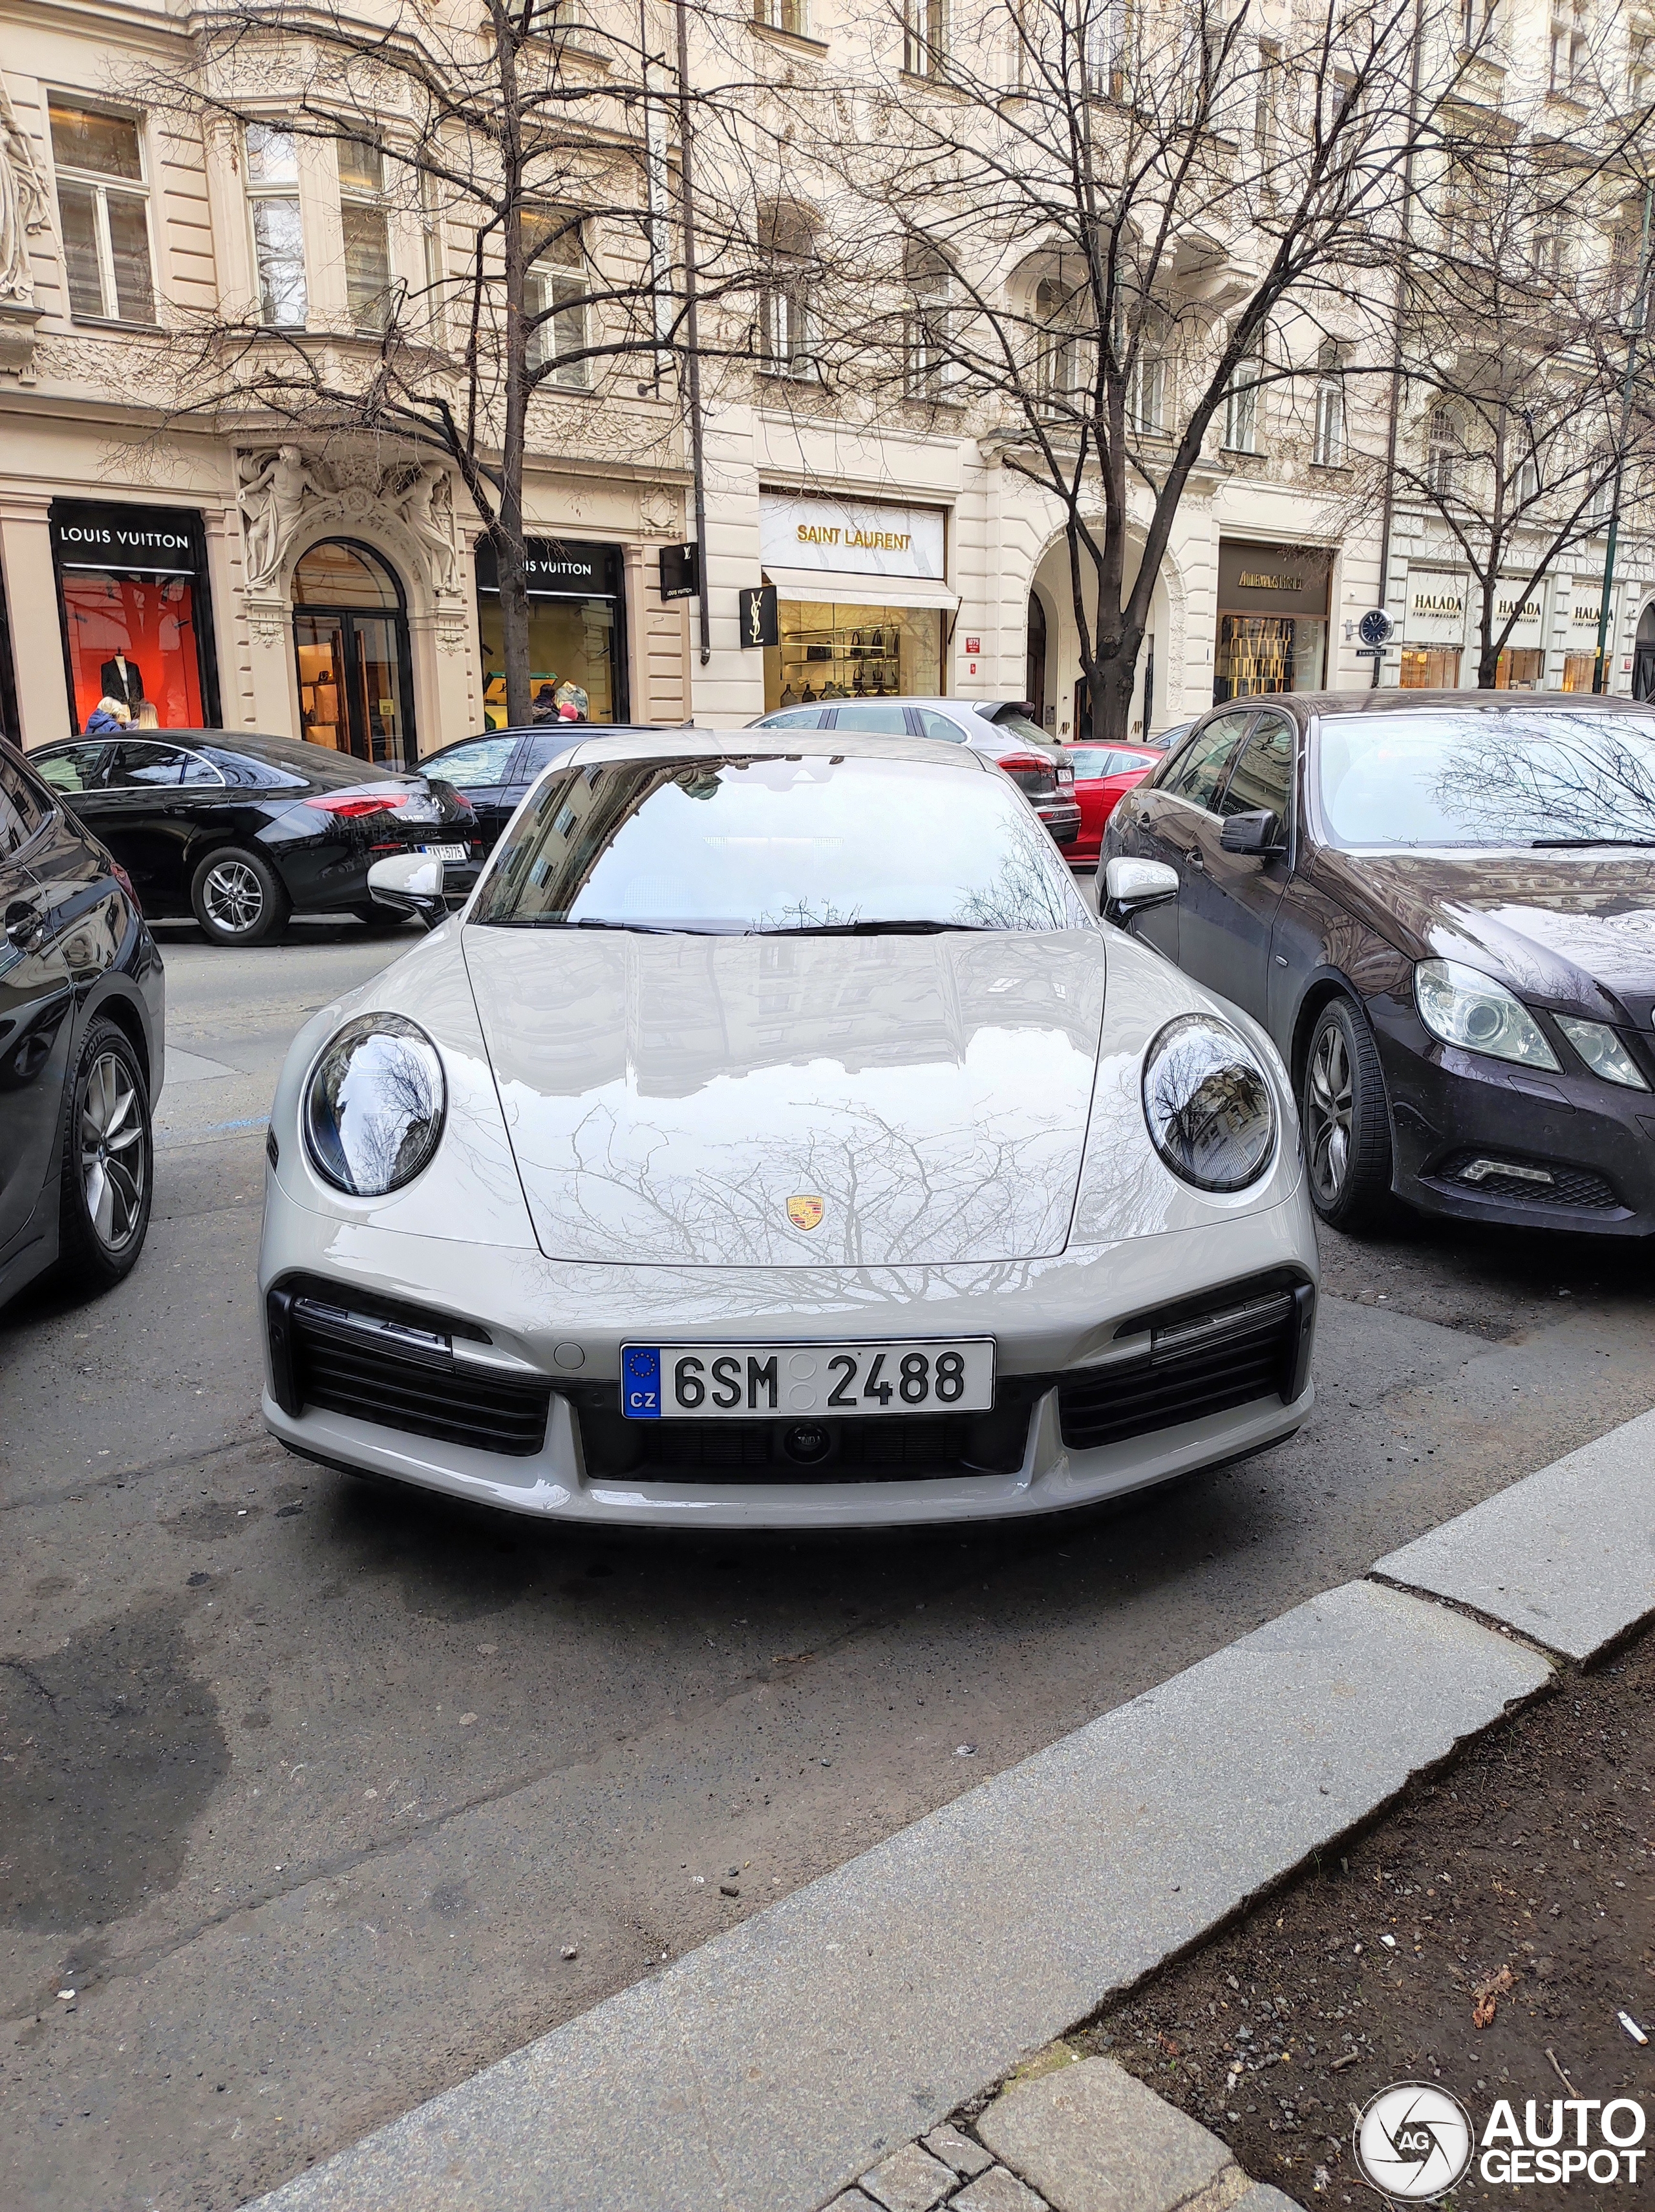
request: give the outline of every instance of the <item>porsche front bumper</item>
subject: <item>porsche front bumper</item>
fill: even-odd
[[[1018,1517],[1092,1504],[1258,1451],[1297,1430],[1314,1400],[1308,1367],[1317,1259],[1303,1186],[1274,1208],[1028,1262],[929,1268],[697,1269],[582,1266],[376,1228],[349,1228],[288,1203],[271,1179],[260,1274],[267,1320],[264,1417],[270,1431],[295,1454],[506,1510],[579,1522],[728,1528],[900,1526]],[[899,1466],[821,1473],[652,1465],[627,1472],[614,1452],[621,1344],[638,1340],[812,1340],[993,1334],[1002,1411],[993,1462],[915,1474]],[[1215,1408],[1187,1417],[1180,1377],[1228,1358],[1242,1382],[1207,1393]],[[1161,1412],[1140,1432],[1093,1444],[1076,1437],[1109,1433],[1111,1399],[1132,1393]],[[319,1404],[304,1382],[306,1357],[334,1376]],[[372,1419],[348,1386],[353,1371],[373,1383]],[[412,1377],[414,1411],[397,1402],[397,1375]],[[503,1408],[499,1434],[490,1436],[488,1407]]]

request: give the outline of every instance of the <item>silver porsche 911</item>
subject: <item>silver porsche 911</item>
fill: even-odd
[[[266,1423],[294,1454],[514,1510],[581,1522],[743,1527],[899,1524],[1039,1514],[1110,1498],[1257,1451],[1293,1432],[1309,1410],[1317,1258],[1289,1083],[1264,1030],[1113,924],[1177,886],[1170,870],[1118,861],[1100,921],[1015,787],[984,756],[932,741],[754,731],[592,737],[531,790],[465,907],[370,984],[321,1011],[294,1039],[273,1105],[260,1278],[266,1328]],[[434,863],[394,859],[375,871],[380,895],[441,909]]]

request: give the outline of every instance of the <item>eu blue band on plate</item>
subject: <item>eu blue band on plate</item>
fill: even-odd
[[[658,1349],[627,1346],[623,1354],[622,1384],[624,1413],[630,1419],[661,1419],[660,1358]]]

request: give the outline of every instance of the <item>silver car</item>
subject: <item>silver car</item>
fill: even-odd
[[[1105,1499],[1258,1450],[1293,1432],[1308,1413],[1317,1261],[1289,1085],[1264,1030],[1085,906],[1058,854],[1009,783],[973,748],[910,738],[761,731],[596,736],[543,775],[463,909],[372,982],[320,1011],[294,1041],[272,1109],[260,1279],[266,1325],[265,1422],[293,1453],[519,1511],[586,1523],[821,1527],[1015,1518]],[[1169,870],[1124,862],[1109,890],[1112,920],[1176,888]],[[397,858],[379,865],[382,896],[422,866],[432,880],[407,894],[441,917],[440,864]]]

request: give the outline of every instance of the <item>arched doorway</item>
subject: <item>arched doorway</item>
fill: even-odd
[[[1633,696],[1640,700],[1648,700],[1655,696],[1655,604],[1651,604],[1640,615],[1636,633],[1633,678]]]
[[[1044,728],[1046,718],[1046,686],[1047,653],[1047,629],[1045,608],[1037,592],[1031,591],[1028,596],[1028,612],[1025,697],[1032,708],[1033,719]]]
[[[324,539],[301,556],[293,576],[294,628],[302,733],[306,738],[374,763],[413,767],[417,758],[413,717],[410,653],[405,605],[399,580],[377,553],[354,540]]]

